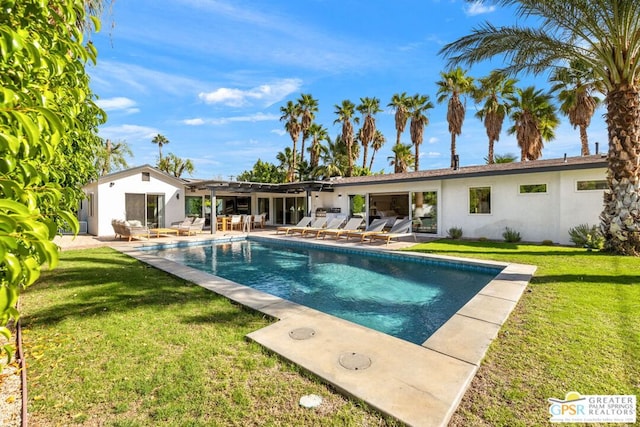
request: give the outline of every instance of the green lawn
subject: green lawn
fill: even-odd
[[[29,413],[35,426],[75,424],[125,426],[160,425],[334,425],[373,426],[397,424],[355,401],[350,401],[302,371],[243,338],[249,332],[268,324],[270,320],[195,286],[165,274],[109,249],[62,252],[61,264],[24,293],[22,301],[29,372]],[[640,394],[640,282],[640,259],[616,257],[569,248],[444,240],[412,247],[416,251],[539,265],[537,275],[491,348],[477,376],[452,421],[453,426],[523,426],[548,424],[547,397],[563,398],[568,390],[587,394]],[[316,411],[298,407],[300,396],[313,393],[323,396],[326,402]]]

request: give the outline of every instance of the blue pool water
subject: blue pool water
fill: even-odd
[[[262,291],[420,345],[481,289],[499,273],[500,269],[488,267],[463,267],[402,257],[360,252],[334,251],[316,247],[249,240],[151,251],[157,255]]]

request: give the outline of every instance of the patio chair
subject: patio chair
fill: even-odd
[[[292,228],[301,227],[305,227],[309,225],[313,219],[309,216],[305,216],[294,226],[285,226],[277,227],[276,232],[277,235],[280,231],[287,233],[288,230]]]
[[[328,224],[325,223],[326,227],[316,228],[312,226],[305,229],[300,233],[303,238],[306,234],[315,234],[315,237],[318,237],[318,233],[328,228],[335,229],[339,227],[344,221],[345,217],[337,217],[328,222]]]
[[[254,215],[252,224],[254,229],[258,227],[262,228],[263,230],[265,227],[265,220],[266,214],[262,213],[264,214]]]
[[[242,219],[242,231],[245,233],[249,233],[251,228],[252,220],[252,216],[250,215],[244,215]]]
[[[383,230],[388,220],[383,218],[381,219],[374,219],[364,231],[351,231],[346,233],[346,239],[348,240],[352,237],[360,237],[362,243],[366,237],[372,234],[379,233]]]
[[[331,235],[336,236],[337,240],[341,235],[351,231],[355,231],[359,228],[363,221],[363,218],[359,217],[354,217],[349,220],[342,228],[334,228],[328,227],[319,231],[316,235],[316,237],[320,237],[321,234],[325,240],[327,235]]]
[[[416,240],[416,236],[411,230],[412,224],[412,220],[407,218],[406,219],[398,220],[389,232],[384,232],[372,234],[365,236],[370,239],[370,244],[375,240],[386,240],[386,244],[388,245],[392,239],[396,240],[402,237],[406,237],[413,236],[415,242]]]
[[[185,225],[181,225],[177,227],[170,227],[177,230],[179,235],[183,233],[189,236],[192,234],[196,234],[202,231],[205,224],[205,218],[197,218],[189,224]]]
[[[141,236],[145,236],[148,240],[150,237],[150,231],[148,227],[142,225],[141,221],[135,220],[117,220],[113,219],[112,222],[112,226],[114,230],[116,239],[121,238],[128,238],[128,242],[133,238],[137,238]]]
[[[240,215],[232,215],[229,227],[230,230],[239,229],[237,230],[242,230],[242,216]]]
[[[322,228],[326,225],[326,221],[327,222],[325,217],[320,217],[322,218],[316,218],[309,226],[297,227],[290,227],[285,233],[285,235],[289,235],[290,232],[292,236],[294,233],[299,233],[302,235],[306,229],[313,228],[317,229]]]

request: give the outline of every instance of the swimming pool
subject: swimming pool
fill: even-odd
[[[302,244],[276,243],[269,241],[245,240],[186,247],[150,250],[151,253],[279,297],[417,344],[422,343],[500,272],[500,268],[449,263],[427,259],[364,251],[324,248]]]

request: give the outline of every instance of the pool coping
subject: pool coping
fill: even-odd
[[[145,252],[145,247],[158,245],[142,244],[135,247],[113,246],[118,250],[154,267],[215,292],[231,300],[277,319],[274,323],[248,334],[247,338],[258,343],[319,377],[342,392],[361,400],[378,410],[412,426],[446,426],[476,373],[489,347],[520,298],[536,270],[536,266],[415,253],[401,253],[407,256],[502,268],[502,271],[420,346],[251,288]],[[347,248],[375,252],[400,253],[380,246],[366,247],[359,243],[313,240],[313,245]],[[261,233],[260,239],[309,242],[309,240],[274,234]],[[214,240],[244,240],[244,236],[237,238],[217,238],[213,236],[196,242],[190,242],[188,246]]]

